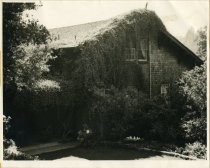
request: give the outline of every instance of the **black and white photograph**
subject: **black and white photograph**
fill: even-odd
[[[121,167],[124,163],[142,166],[144,161],[148,163],[155,162],[157,168],[159,162],[167,163],[168,167],[171,161],[179,166],[189,163],[201,163],[202,167],[209,167],[209,151],[208,125],[209,121],[208,106],[208,87],[209,15],[209,0],[166,0],[130,1],[126,0],[116,1],[96,0],[76,1],[42,0],[40,1],[1,1],[2,13],[2,76],[1,81],[2,127],[2,165],[9,168],[15,167],[28,161],[33,165],[43,160],[61,167],[62,163],[107,163],[111,161]],[[78,165],[67,164],[69,167]],[[20,160],[25,162],[15,162]]]

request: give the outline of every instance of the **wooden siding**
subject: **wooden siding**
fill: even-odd
[[[150,44],[150,55],[151,75],[151,96],[157,95],[160,94],[161,90],[161,85],[166,84],[168,84],[173,85],[178,79],[181,76],[182,72],[187,70],[188,69],[187,65],[183,64],[178,58],[177,55],[178,53],[174,50],[168,48],[162,44],[158,42],[157,38],[153,39],[151,39]]]

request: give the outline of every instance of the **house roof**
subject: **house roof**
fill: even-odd
[[[101,21],[100,21],[88,23],[77,25],[65,27],[50,29],[49,31],[51,35],[52,38],[57,38],[57,39],[52,41],[52,45],[59,48],[65,48],[78,46],[81,43],[87,40],[92,38],[102,29],[108,26],[111,22],[111,20],[103,20]]]
[[[169,39],[170,43],[172,43],[177,47],[179,47],[179,50],[182,52],[186,53],[186,55],[191,57],[191,59],[193,59],[195,61],[196,65],[201,65],[203,62],[203,60],[202,60],[192,51],[188,48],[182,43],[178,40],[172,35],[167,31],[161,31],[161,34],[167,38],[167,42]]]
[[[50,29],[49,31],[52,37],[52,39],[56,39],[51,42],[52,47],[63,48],[74,47],[79,45],[85,42],[85,41],[92,40],[98,35],[100,35],[113,30],[118,27],[126,26],[127,25],[131,25],[136,22],[141,22],[142,27],[147,24],[149,20],[154,20],[152,21],[157,22],[155,26],[160,28],[161,29],[165,30],[165,27],[162,22],[155,13],[155,12],[143,9],[138,9],[140,10],[134,10],[117,16],[110,19],[94,22],[71,26],[58,28]]]
[[[147,24],[151,24],[150,27],[152,27],[162,33],[163,37],[164,36],[171,42],[179,48],[189,56],[197,63],[195,64],[201,64],[202,60],[198,57],[189,49],[183,44],[180,42],[173,36],[167,31],[164,25],[157,15],[156,16],[155,12],[143,9],[139,9],[141,10],[136,10],[116,16],[116,17],[106,20],[77,25],[65,27],[50,29],[49,31],[52,37],[53,41],[51,42],[51,46],[57,48],[66,48],[79,46],[80,44],[84,44],[85,42],[90,41],[96,39],[98,35],[102,35],[108,32],[110,33],[111,32],[116,30],[116,28],[123,27],[127,25],[131,25],[136,22],[139,22],[141,27],[142,27]]]

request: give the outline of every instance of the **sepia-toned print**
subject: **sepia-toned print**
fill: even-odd
[[[3,149],[3,159],[11,161],[20,160],[49,161],[53,160],[60,161],[105,161],[109,160],[116,161],[173,160],[184,161],[188,160],[207,161],[207,155],[207,59],[208,1],[85,1],[81,2],[71,1],[43,1],[39,2],[2,2],[3,26]]]

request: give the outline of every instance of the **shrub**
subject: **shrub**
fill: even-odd
[[[101,89],[100,93],[99,90],[95,91],[97,95],[95,100],[92,105],[91,111],[91,115],[93,126],[96,131],[100,136],[102,138],[109,140],[117,140],[124,139],[126,136],[129,125],[128,122],[132,116],[132,115],[136,109],[137,111],[138,99],[138,93],[135,89],[131,88],[128,88],[120,90],[112,86],[111,88],[107,89],[105,94]]]
[[[203,118],[195,118],[188,120],[184,120],[182,124],[182,129],[183,127],[185,137],[187,141],[192,142],[198,141],[204,143],[206,143],[207,133],[207,129],[206,131],[207,126],[206,119],[202,117]]]
[[[195,66],[192,70],[184,72],[178,82],[178,84],[180,89],[180,93],[187,98],[185,108],[186,106],[186,113],[184,117],[182,119],[182,123],[181,127],[182,127],[186,141],[190,142],[191,143],[195,142],[193,147],[193,145],[188,147],[191,148],[195,148],[199,146],[195,141],[199,141],[201,143],[206,144],[207,136],[207,123],[206,125],[207,108],[207,65],[206,61],[207,55],[206,51],[207,47],[207,35],[206,30],[207,32],[206,26],[198,31],[198,35],[197,39],[198,49],[197,54],[200,58],[204,60],[204,61],[203,65],[199,66]]]
[[[199,142],[195,142],[191,144],[190,143],[185,146],[187,147],[185,147],[183,152],[182,153],[187,155],[199,158],[206,159],[207,159],[207,151],[206,146]]]
[[[27,154],[21,153],[23,152],[18,151],[18,149],[14,141],[11,139],[8,140],[6,137],[6,135],[10,127],[9,122],[11,119],[11,117],[9,117],[3,116],[4,135],[3,140],[3,148],[4,146],[3,152],[3,156],[4,160],[35,160],[39,158],[36,156],[31,156]]]
[[[159,140],[163,142],[175,141],[179,138],[180,134],[179,127],[180,117],[176,109],[173,109],[164,102],[161,97],[151,100],[147,100],[142,106],[141,104],[140,110],[135,112],[133,115],[132,119],[129,121],[130,125],[129,133],[131,133],[131,135],[143,137],[144,139],[151,140]]]
[[[77,140],[82,144],[80,145],[87,146],[88,146],[92,144],[94,140],[93,132],[90,128],[89,129],[87,125],[82,126],[84,127],[83,130],[78,131],[78,135]]]
[[[3,152],[4,160],[37,160],[38,158],[37,156],[33,156],[23,153],[19,151],[18,150],[18,149],[14,141],[10,139],[11,140],[6,140],[4,137],[4,148]]]
[[[164,97],[158,97],[150,100],[142,93],[133,88],[129,87],[121,90],[113,87],[108,92],[101,94],[97,98],[94,102],[92,106],[91,113],[93,121],[100,123],[93,128],[97,130],[97,127],[99,127],[98,132],[102,135],[104,139],[113,140],[121,140],[128,136],[135,136],[150,140],[158,140],[166,142],[171,141],[176,141],[181,136],[180,129],[180,122],[181,118],[177,110],[172,108],[169,104],[166,103]]]
[[[49,65],[46,63],[50,60],[55,58],[51,55],[51,50],[48,45],[32,45],[34,44],[24,45],[23,44],[16,47],[14,53],[13,52],[13,57],[15,60],[15,82],[17,86],[18,90],[27,89],[34,89],[36,82],[42,79],[44,73],[49,72]]]

